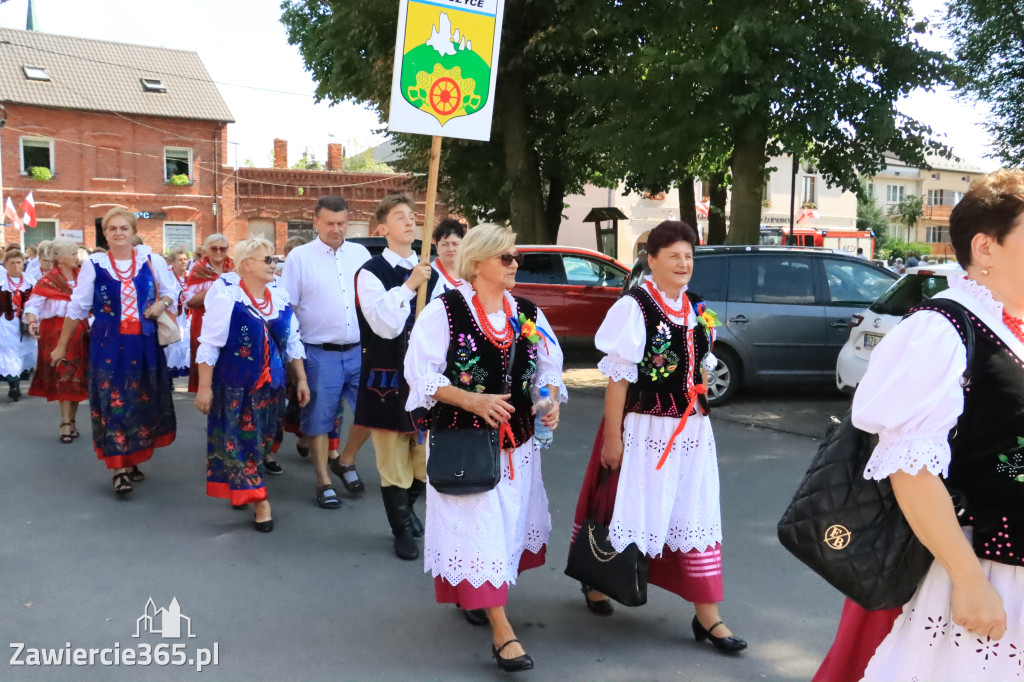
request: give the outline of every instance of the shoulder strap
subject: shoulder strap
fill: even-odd
[[[970,383],[972,376],[976,342],[974,328],[970,318],[970,311],[960,303],[951,299],[939,298],[934,298],[910,309],[904,319],[918,311],[929,311],[936,312],[944,316],[956,329],[966,349],[966,367],[962,380],[962,386],[966,388]]]

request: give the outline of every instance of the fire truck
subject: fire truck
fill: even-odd
[[[874,255],[874,236],[872,232],[868,231],[804,227],[794,227],[792,241],[788,227],[762,226],[760,232],[760,245],[787,245],[823,247],[845,252],[855,255],[858,248],[862,248],[866,257],[871,260]]]

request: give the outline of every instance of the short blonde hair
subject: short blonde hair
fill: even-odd
[[[54,260],[61,255],[77,255],[78,248],[78,244],[69,238],[59,237],[52,241],[49,249],[51,256]]]
[[[494,224],[481,224],[469,230],[461,244],[457,256],[456,269],[463,280],[471,282],[475,279],[475,269],[478,264],[489,258],[508,252],[515,245],[515,233],[509,228]]]
[[[208,248],[215,242],[223,242],[227,245],[229,245],[229,242],[225,235],[218,233],[213,233],[204,239],[203,246],[204,250]]]
[[[137,219],[135,213],[123,207],[114,207],[107,212],[102,219],[101,224],[101,230],[105,231],[110,221],[114,218],[119,216],[125,218],[131,227],[133,234],[137,234]]]
[[[254,254],[264,250],[273,255],[273,246],[267,239],[260,237],[254,237],[238,242],[235,247],[234,252],[234,261],[237,269],[243,261],[250,258],[254,258]]]
[[[169,263],[171,262],[180,255],[185,255],[188,259],[188,251],[183,247],[176,247],[169,251],[165,257]]]
[[[53,260],[53,240],[43,240],[36,245],[37,251],[37,255],[38,259]]]

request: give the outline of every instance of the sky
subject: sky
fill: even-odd
[[[289,45],[280,19],[280,0],[177,0],[172,3],[143,0],[35,0],[39,29],[49,33],[197,51],[237,121],[229,126],[229,162],[240,164],[249,158],[259,166],[267,165],[275,137],[288,139],[290,163],[296,162],[306,147],[321,161],[325,161],[328,142],[342,142],[351,155],[382,141],[381,124],[374,113],[355,103],[314,103],[314,82],[304,68],[296,47]],[[986,157],[991,139],[981,125],[986,107],[956,100],[948,88],[933,93],[918,92],[900,103],[901,111],[931,126],[961,158],[989,171],[1000,164]],[[0,27],[24,29],[28,0],[10,0],[0,5]],[[941,15],[943,0],[910,0],[916,14],[923,16]],[[949,50],[949,41],[939,33],[924,38],[927,48]],[[257,88],[277,90],[295,94],[270,93]],[[378,2],[395,2],[399,0],[367,0]]]

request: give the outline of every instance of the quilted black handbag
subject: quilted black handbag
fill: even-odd
[[[459,429],[431,430],[429,434],[429,457],[427,463],[428,482],[440,493],[451,495],[468,495],[489,491],[496,487],[501,479],[501,441],[498,430],[489,428],[477,429]],[[513,340],[504,377],[502,394],[507,394],[511,386],[511,374],[517,344]]]
[[[565,574],[592,589],[599,591],[625,606],[640,606],[646,604],[649,566],[647,556],[641,552],[636,543],[632,543],[619,553],[610,543],[608,526],[614,505],[614,493],[617,482],[618,472],[611,473],[603,470],[591,506],[588,520],[583,522],[571,548]]]
[[[788,551],[849,598],[868,610],[887,609],[903,605],[911,598],[930,567],[933,557],[915,536],[899,507],[888,479],[879,481],[863,479],[863,471],[877,443],[877,436],[856,429],[848,412],[841,421],[833,417],[831,427],[778,525],[778,539]],[[943,299],[940,306],[931,301],[928,308],[945,310],[954,319],[966,347],[967,367],[962,383],[966,387],[969,382],[975,342],[972,327],[965,308],[954,301]],[[953,495],[959,514],[963,513],[962,500]]]

